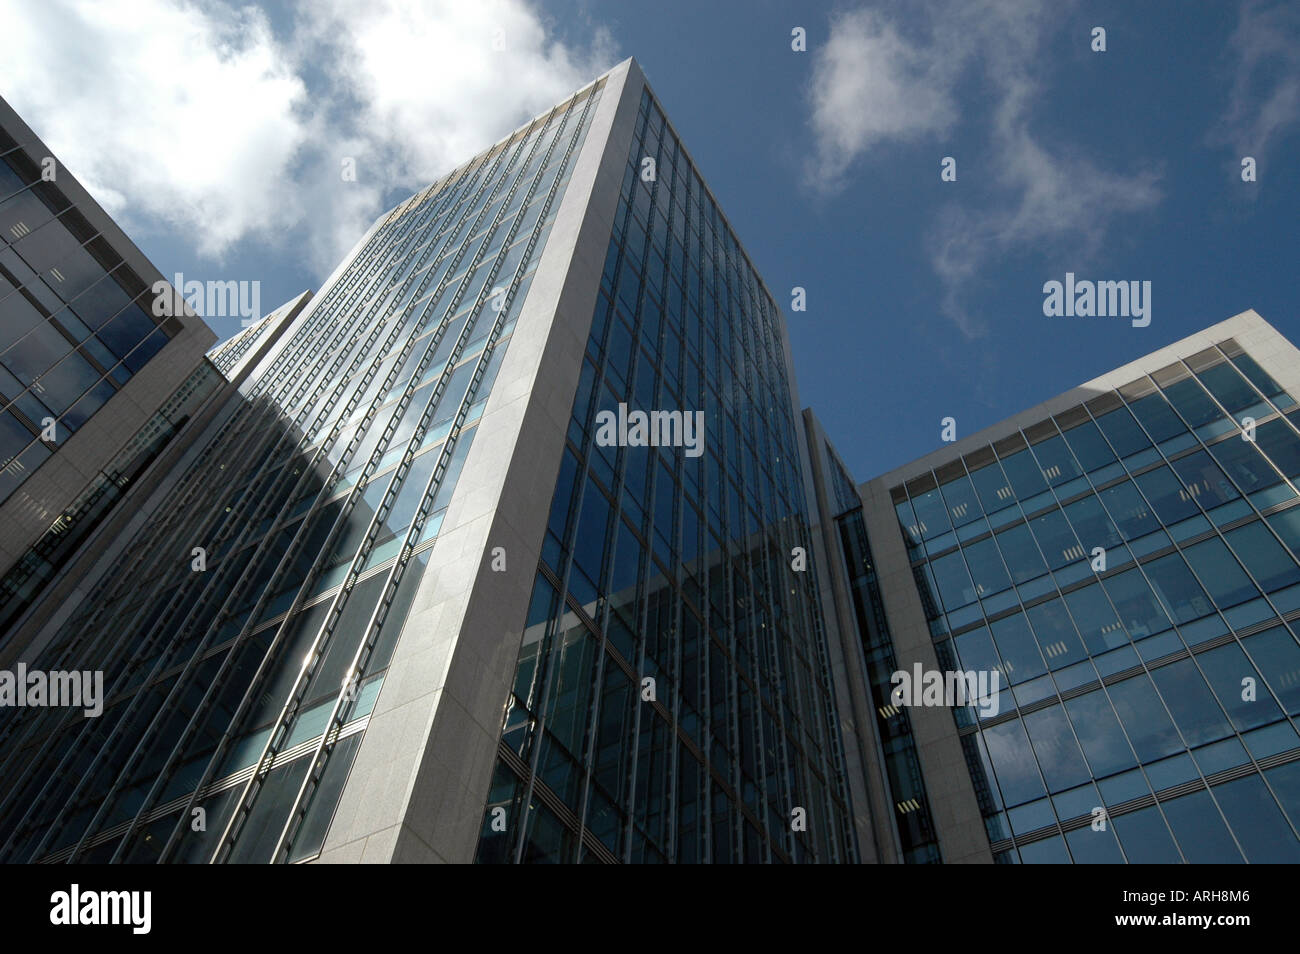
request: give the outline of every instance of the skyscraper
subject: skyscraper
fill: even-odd
[[[55,193],[39,175],[45,148],[8,112],[4,147],[0,307],[15,338],[0,353],[13,448],[3,515],[16,521],[0,574],[0,860],[11,862],[1091,862],[1300,860],[1300,403],[1300,354],[1254,312],[1245,312],[869,482],[858,484],[810,409],[800,414],[784,317],[633,60],[628,60],[379,218],[316,293],[305,291],[213,349],[195,316],[158,317],[158,274],[68,176]],[[100,375],[56,373],[67,352]],[[72,433],[65,444],[41,438],[44,418]],[[68,685],[95,687],[94,698],[55,698]]]
[[[880,748],[904,855],[947,861],[1052,862],[1292,862],[1300,860],[1300,641],[1300,493],[1300,352],[1250,310],[855,488],[811,419],[831,537],[839,536],[842,576],[833,583],[863,645],[876,732],[863,732],[859,745]],[[954,706],[897,703],[893,674],[920,671],[996,673],[1001,691]]]
[[[0,633],[4,633],[96,528],[112,521],[125,490],[143,476],[158,455],[173,451],[195,405],[216,387],[219,377],[201,370],[202,353],[216,337],[191,310],[183,308],[161,318],[152,311],[153,285],[163,277],[9,105],[0,99],[0,527]],[[0,663],[12,660],[19,647],[0,635]]]
[[[211,399],[205,428],[160,483],[128,491],[140,518],[65,585],[81,596],[61,613],[41,613],[41,600],[18,622],[31,671],[102,671],[103,714],[56,707],[11,709],[0,726],[0,858],[9,861],[855,861],[857,855],[804,476],[802,431],[781,314],[632,61],[628,61],[379,219],[314,297],[302,296],[215,351],[201,367],[234,379]]]

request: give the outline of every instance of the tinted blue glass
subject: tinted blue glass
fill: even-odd
[[[1115,454],[1093,421],[1087,421],[1063,433],[1079,463],[1086,471],[1091,472],[1115,461]]]
[[[975,487],[985,512],[991,514],[1015,503],[1015,497],[999,463],[995,462],[971,472],[970,478]]]
[[[1104,691],[1099,689],[1066,701],[1064,705],[1094,776],[1099,778],[1130,768],[1136,763],[1131,749],[1113,709]]]
[[[1169,665],[1162,666],[1152,671],[1152,677],[1187,745],[1194,746],[1220,739],[1232,733],[1232,728],[1192,660],[1184,659]]]
[[[984,730],[983,734],[989,757],[994,767],[996,777],[1004,802],[1008,807],[1024,803],[1043,796],[1045,792],[1042,781],[1020,720],[1015,720]]]
[[[1207,791],[1202,790],[1162,803],[1162,809],[1187,862],[1194,864],[1213,863],[1225,863],[1238,864],[1244,861],[1213,800]]]
[[[1182,749],[1183,745],[1148,677],[1143,673],[1110,686],[1107,690],[1122,724],[1140,760],[1144,762],[1154,761]]]
[[[1021,523],[1007,530],[999,532],[994,536],[1014,582],[1018,584],[1035,578],[1046,572],[1047,568],[1027,525]]]
[[[1207,510],[1241,496],[1215,461],[1205,451],[1198,451],[1171,463],[1172,467],[1183,482],[1192,498]]]
[[[1127,409],[1120,407],[1097,418],[1097,423],[1115,451],[1121,458],[1150,446],[1150,442]]]
[[[1150,510],[1146,501],[1133,483],[1129,481],[1125,481],[1100,492],[1100,497],[1125,540],[1133,540],[1157,529],[1160,525]]]
[[[1210,392],[1230,414],[1245,409],[1259,401],[1259,397],[1237,370],[1227,361],[1199,373],[1198,377]]]
[[[1004,671],[1010,683],[1015,685],[1043,674],[1047,670],[1025,616],[1016,614],[990,624],[990,628],[1004,665]]]
[[[1085,550],[1080,546],[1063,513],[1057,508],[1030,521],[1031,528],[1041,550],[1052,569],[1058,569],[1068,564],[1084,558]]]
[[[1281,478],[1258,451],[1253,443],[1236,438],[1229,438],[1211,446],[1210,451],[1228,476],[1232,478],[1243,493],[1249,494],[1257,490],[1271,486],[1279,482]]]
[[[1195,378],[1186,378],[1164,389],[1164,393],[1189,426],[1194,429],[1223,419],[1223,413],[1200,385]]]
[[[1175,623],[1185,623],[1205,615],[1213,610],[1204,591],[1178,553],[1173,553],[1144,565],[1144,569],[1151,585],[1160,598],[1165,609]]]
[[[1277,804],[1258,775],[1251,775],[1244,778],[1216,786],[1212,791],[1249,861],[1254,864],[1292,864],[1300,862],[1300,845]]]
[[[993,539],[988,538],[977,543],[967,545],[964,550],[968,567],[975,585],[977,595],[981,598],[986,598],[1009,587],[1011,582]]]
[[[1161,393],[1155,392],[1132,403],[1129,408],[1153,441],[1159,443],[1182,432],[1187,429]]]
[[[1134,568],[1101,581],[1121,620],[1134,640],[1162,631],[1170,626],[1167,616],[1139,570]]]
[[[1023,716],[1023,720],[1049,792],[1061,792],[1089,779],[1089,770],[1075,741],[1064,710],[1058,705]]]
[[[1300,437],[1283,419],[1275,419],[1259,426],[1257,430],[1257,442],[1259,446],[1275,465],[1288,477],[1300,477]]]

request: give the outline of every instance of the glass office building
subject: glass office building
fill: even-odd
[[[871,608],[892,625],[901,669],[918,662],[941,671],[997,672],[1002,688],[998,706],[908,710],[913,719],[951,720],[944,738],[919,754],[929,784],[959,745],[971,785],[948,798],[949,834],[969,849],[976,805],[991,856],[999,862],[1292,862],[1300,860],[1300,641],[1300,438],[1298,352],[1250,311],[862,487],[861,506],[840,519],[849,571],[861,563],[863,514],[873,542],[895,563],[887,586],[871,593]]]
[[[813,564],[792,566],[808,535],[799,431],[781,316],[630,60],[382,217],[315,296],[302,296],[213,351],[193,372],[226,385],[203,390],[204,431],[164,480],[127,496],[144,516],[77,581],[84,597],[39,627],[28,668],[103,672],[104,713],[92,718],[73,708],[10,709],[0,714],[0,859],[11,862],[591,861],[842,861],[856,858]],[[683,446],[609,447],[594,443],[593,414],[620,405],[705,414],[700,455]],[[643,178],[641,157],[657,158],[657,177]]]
[[[623,153],[622,179],[548,521],[477,856],[481,860],[572,861],[615,857],[644,862],[843,861],[855,859],[814,573],[793,571],[791,553],[810,541],[796,420],[779,311],[652,95],[641,91],[630,142],[610,142]],[[595,416],[620,407],[703,410],[702,453],[690,456],[677,447],[601,446]],[[794,810],[806,811],[807,831],[792,829]],[[653,679],[654,699],[642,692],[645,679]]]
[[[152,313],[153,283],[162,277],[38,137],[4,101],[0,99],[0,523],[6,531],[0,543],[0,620],[10,621],[14,605],[30,596],[36,579],[45,580],[56,549],[65,548],[74,523],[81,529],[100,518],[175,430],[187,377],[215,336],[191,312],[161,319]],[[157,416],[165,405],[171,407],[171,422],[160,428]],[[59,548],[50,545],[50,530],[58,530]],[[0,640],[0,657],[8,650]]]

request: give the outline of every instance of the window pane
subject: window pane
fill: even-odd
[[[1196,660],[1220,703],[1239,732],[1266,724],[1282,717],[1282,713],[1258,672],[1237,643],[1231,643],[1198,655]],[[1253,690],[1253,699],[1246,690],[1249,685]]]
[[[1231,413],[1243,410],[1259,401],[1259,397],[1231,363],[1224,362],[1199,373],[1198,377],[1214,397]]]
[[[1229,438],[1211,446],[1210,450],[1224,471],[1234,480],[1244,493],[1249,494],[1257,490],[1272,486],[1280,481],[1280,477],[1260,454],[1253,443],[1236,438]]]
[[[1009,588],[1011,581],[1003,565],[996,545],[992,537],[964,547],[968,566],[974,582],[977,595],[982,599]]]
[[[1114,818],[1114,828],[1130,864],[1172,864],[1181,862],[1178,851],[1158,808],[1154,806]]]
[[[1136,401],[1130,406],[1132,413],[1145,428],[1153,441],[1159,443],[1180,433],[1185,432],[1186,428],[1161,393],[1155,392]]]
[[[1093,422],[1088,421],[1065,432],[1064,436],[1080,464],[1089,473],[1116,460],[1114,453]]]
[[[1026,448],[1002,460],[1002,466],[1016,494],[1022,500],[1041,492],[1046,489],[1042,471]]]
[[[969,478],[964,476],[940,486],[948,510],[952,525],[956,527],[969,523],[982,515],[982,509]]]
[[[1147,676],[1142,674],[1109,687],[1108,691],[1123,726],[1140,760],[1145,763],[1154,761],[1184,748],[1175,728]]]
[[[1234,731],[1192,660],[1185,659],[1153,670],[1151,675],[1184,738],[1190,747],[1224,738]]]
[[[1047,568],[1027,525],[1019,524],[1015,527],[994,535],[1014,582],[1018,584],[1035,578],[1046,572]]]
[[[1042,773],[1046,780],[1049,793],[1062,792],[1089,779],[1090,774],[1073,736],[1064,710],[1058,705],[1024,716],[1024,722]]]
[[[1026,613],[1046,661],[1053,671],[1084,658],[1085,652],[1063,601],[1056,599],[1030,608]]]
[[[1077,628],[1089,652],[1094,655],[1127,643],[1128,639],[1100,584],[1092,584],[1063,597]]]
[[[1150,442],[1126,408],[1121,407],[1098,418],[1097,423],[1118,455],[1124,457],[1150,446]]]
[[[912,504],[924,539],[930,539],[947,532],[951,529],[945,504],[937,488],[912,498]]]
[[[1009,807],[1027,802],[1045,795],[1040,776],[1020,721],[1016,719],[983,731],[986,745],[1005,804]]]
[[[1223,418],[1222,412],[1194,378],[1186,378],[1164,389],[1166,396],[1191,428],[1195,429],[1209,423]]]
[[[991,514],[1004,508],[1015,502],[1015,496],[998,463],[994,462],[971,473],[970,477],[975,487],[985,512]]]
[[[1232,548],[1256,582],[1268,593],[1300,580],[1300,569],[1295,561],[1277,541],[1262,522],[1255,522],[1225,534]]]
[[[1052,487],[1058,485],[1081,475],[1081,471],[1070,450],[1062,437],[1056,436],[1033,446],[1031,450],[1037,459],[1043,476]]]
[[[1192,496],[1167,466],[1161,466],[1135,478],[1135,482],[1152,507],[1160,521],[1167,526],[1200,512]]]
[[[1226,545],[1218,538],[1212,538],[1185,550],[1185,555],[1198,576],[1203,582],[1215,603],[1223,609],[1258,596],[1258,591],[1229,551]]]
[[[1240,494],[1215,462],[1205,451],[1199,451],[1180,459],[1172,464],[1174,470],[1186,486],[1191,495],[1204,509],[1209,510],[1221,504],[1237,498]]]
[[[1144,566],[1150,582],[1172,619],[1177,623],[1189,622],[1213,611],[1206,594],[1178,553],[1172,553]]]
[[[1109,701],[1103,691],[1099,689],[1064,703],[1094,777],[1100,778],[1133,767],[1136,763],[1131,750]]]
[[[1165,630],[1170,626],[1167,617],[1147,583],[1136,567],[1103,581],[1103,586],[1113,602],[1121,620],[1134,640]]]
[[[1018,684],[1045,673],[1046,669],[1027,621],[1023,614],[1017,614],[991,624],[991,631],[1003,661],[1006,675],[1010,684]]]
[[[1249,861],[1254,864],[1265,863],[1293,864],[1300,861],[1300,845],[1274,800],[1258,775],[1250,776],[1213,787],[1212,791]]]
[[[1125,540],[1133,540],[1159,528],[1159,523],[1151,512],[1145,500],[1131,481],[1125,481],[1101,492],[1100,496]]]
[[[1289,477],[1300,477],[1300,437],[1283,419],[1275,419],[1258,427],[1256,437],[1258,445],[1279,469]]]
[[[1032,520],[1031,527],[1041,550],[1052,569],[1059,569],[1067,564],[1084,558],[1086,552],[1079,544],[1062,512],[1058,508]]]
[[[1237,367],[1265,396],[1272,397],[1284,393],[1282,388],[1264,370],[1250,355],[1243,353],[1231,359]]]
[[[1203,790],[1162,803],[1165,816],[1175,835],[1188,863],[1243,863],[1243,859],[1224,823],[1209,793]]]
[[[956,551],[938,559],[931,561],[930,565],[945,608],[950,611],[973,602],[975,598],[975,592],[960,551]]]
[[[1300,647],[1285,627],[1279,626],[1247,638],[1242,641],[1246,651],[1267,680],[1279,702],[1292,715],[1300,713]]]
[[[1122,541],[1118,531],[1097,497],[1091,495],[1066,506],[1064,510],[1079,540],[1083,541],[1084,548],[1089,554],[1095,546],[1110,547],[1118,544]]]

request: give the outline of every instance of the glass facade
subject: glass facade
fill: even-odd
[[[515,684],[505,704],[495,777],[484,813],[477,859],[483,862],[843,862],[857,860],[814,568],[794,570],[793,549],[811,549],[796,424],[778,310],[654,99],[644,90],[629,147],[624,177],[529,611],[522,629]],[[679,447],[607,446],[596,440],[596,414],[620,407],[704,412],[703,453],[694,457]]]
[[[953,709],[995,859],[1006,862],[1300,862],[1300,641],[1300,494],[1300,412],[1297,403],[1231,338],[892,488],[893,500],[942,669],[999,672],[1004,689],[998,713]],[[1108,817],[1103,831],[1092,824],[1101,809]]]
[[[151,517],[127,544],[118,566],[77,606],[30,668],[103,671],[105,711],[89,719],[77,708],[7,709],[0,713],[0,861],[301,862],[318,854],[505,351],[602,88],[599,81],[393,210],[372,229],[328,286],[312,300],[213,423]],[[213,354],[226,370],[266,325]]]
[[[150,288],[57,185],[57,168],[51,182],[48,168],[21,148],[5,130],[0,128],[0,502],[4,501],[180,330],[180,323],[152,317]]]
[[[893,809],[892,822],[905,863],[938,863],[942,861],[937,832],[934,827],[908,709],[892,703],[892,676],[899,669],[862,510],[862,500],[830,446],[825,449],[829,465],[836,527],[845,564],[844,570],[852,601],[856,631],[861,644],[876,727]]]

